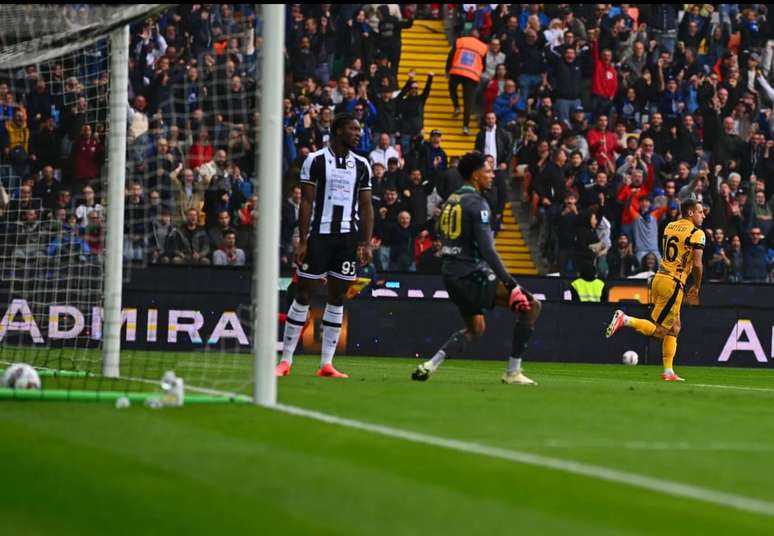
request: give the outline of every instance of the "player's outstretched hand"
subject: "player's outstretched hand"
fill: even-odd
[[[692,287],[688,292],[686,298],[686,302],[690,305],[695,306],[699,305],[699,295],[697,287]]]
[[[303,267],[304,262],[307,251],[307,244],[305,241],[301,241],[296,244],[294,251],[294,262],[299,268]]]
[[[357,255],[361,265],[367,265],[371,263],[373,256],[372,248],[370,243],[362,243],[358,246]]]
[[[531,307],[529,300],[527,296],[518,285],[510,292],[509,302],[509,306],[511,310],[522,312],[524,311],[528,311]]]

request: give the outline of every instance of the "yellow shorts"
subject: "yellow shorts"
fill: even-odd
[[[680,310],[683,298],[683,288],[681,284],[671,277],[657,273],[652,280],[650,289],[652,306],[651,315],[652,321],[668,330],[676,323],[679,325],[680,317]]]

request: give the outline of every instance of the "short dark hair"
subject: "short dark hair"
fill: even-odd
[[[229,235],[234,235],[236,238],[236,232],[233,230],[228,230],[224,232],[222,236],[224,238]]]
[[[688,216],[689,211],[694,210],[699,203],[695,198],[689,198],[682,201],[680,206],[681,216]]]
[[[340,128],[344,128],[349,122],[356,120],[355,116],[350,113],[339,113],[334,117],[333,122],[333,130],[334,136]]]
[[[484,155],[478,151],[473,151],[464,155],[460,160],[458,166],[458,170],[465,181],[470,180],[474,172],[484,166],[486,161]]]

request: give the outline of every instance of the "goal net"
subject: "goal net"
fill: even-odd
[[[227,396],[252,394],[250,269],[255,239],[257,191],[254,184],[259,123],[261,6],[59,5],[0,5],[0,369],[23,362],[38,369],[45,390],[73,393],[154,393],[167,370],[183,379],[188,392]],[[106,281],[122,272],[120,351],[106,350],[110,302]],[[127,79],[115,76],[118,46],[125,60]],[[110,249],[123,240],[119,263]],[[111,185],[123,183],[123,192],[111,194]],[[126,80],[126,89],[113,87],[115,80]],[[128,26],[128,50],[120,37]],[[117,225],[109,219],[124,212]]]

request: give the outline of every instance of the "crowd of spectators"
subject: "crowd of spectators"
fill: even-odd
[[[524,199],[547,269],[572,277],[592,265],[602,277],[617,278],[649,274],[656,270],[662,252],[659,238],[665,225],[679,217],[679,200],[693,195],[705,207],[706,278],[721,281],[774,281],[774,253],[774,136],[773,100],[774,23],[765,4],[685,4],[469,5],[457,11],[459,33],[476,37],[488,46],[476,101],[482,119],[489,110],[513,141],[513,174],[524,178]]]
[[[659,231],[679,215],[679,199],[693,194],[705,207],[707,278],[719,280],[766,281],[774,264],[774,148],[771,86],[774,30],[765,5],[501,4],[358,5],[288,4],[286,25],[283,136],[282,264],[290,268],[294,241],[298,240],[299,170],[306,155],[327,145],[334,115],[345,110],[362,119],[359,153],[372,161],[375,211],[375,269],[438,272],[440,249],[434,222],[443,200],[461,184],[455,158],[444,151],[442,131],[424,129],[424,107],[437,73],[411,71],[403,86],[398,85],[402,33],[418,18],[447,18],[452,45],[459,36],[473,36],[486,48],[478,84],[465,94],[481,126],[469,145],[492,156],[496,185],[489,194],[493,230],[498,230],[509,184],[523,184],[524,200],[547,267],[571,276],[590,263],[603,277],[618,278],[653,271],[660,257]],[[131,27],[129,79],[125,260],[140,264],[246,264],[252,260],[255,212],[256,69],[261,54],[260,20],[249,5],[201,4],[174,7]],[[0,75],[0,149],[4,174],[20,178],[0,191],[5,255],[19,260],[56,255],[66,246],[83,258],[98,256],[103,248],[105,209],[103,195],[109,47],[101,41],[68,58]]]
[[[140,265],[157,263],[243,265],[250,260],[254,245],[254,142],[257,133],[256,72],[260,51],[259,22],[252,5],[230,4],[180,5],[130,26],[125,225],[124,260]],[[0,148],[4,187],[0,193],[2,217],[2,256],[19,264],[39,264],[41,260],[66,256],[84,262],[97,261],[103,249],[106,209],[104,198],[109,66],[108,44],[105,40],[53,61],[15,71],[4,71],[0,77]],[[92,9],[87,5],[62,5],[63,19],[77,18],[79,11]]]

